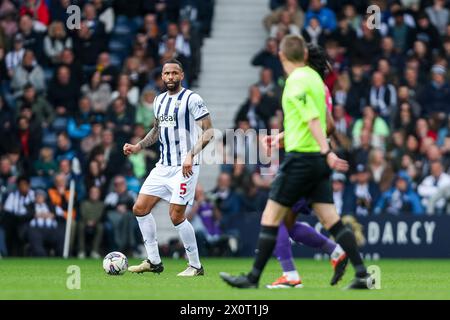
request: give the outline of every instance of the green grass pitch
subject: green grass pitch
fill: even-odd
[[[300,289],[267,290],[263,285],[272,281],[280,275],[281,269],[273,258],[265,270],[259,289],[241,290],[228,287],[218,276],[220,270],[236,274],[249,270],[252,259],[202,259],[206,273],[205,277],[183,278],[175,276],[186,267],[186,261],[164,258],[165,272],[159,275],[147,273],[139,275],[128,272],[121,276],[108,276],[102,269],[101,260],[21,259],[0,259],[0,299],[138,299],[161,300],[266,300],[278,299],[282,300],[329,299],[450,299],[450,260],[383,260],[372,263],[379,266],[381,270],[381,289],[366,291],[345,291],[341,289],[351,280],[353,271],[350,266],[344,278],[337,287],[332,287],[328,284],[332,274],[331,267],[327,261],[316,261],[309,259],[297,259],[296,263],[301,273],[305,287]],[[81,288],[77,290],[67,290],[66,283],[69,276],[66,269],[71,265],[79,266],[81,273]],[[129,263],[139,263],[137,259],[131,259]]]

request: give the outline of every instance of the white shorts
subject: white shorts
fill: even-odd
[[[181,205],[192,205],[194,201],[195,191],[198,179],[200,169],[198,165],[193,165],[193,174],[188,178],[183,177],[182,172],[182,166],[165,166],[158,163],[146,179],[140,190],[141,194],[156,196],[169,202],[169,203]]]

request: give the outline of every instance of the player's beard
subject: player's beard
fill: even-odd
[[[167,90],[171,93],[177,92],[179,90],[181,81],[173,81],[171,82],[164,82],[164,84]]]

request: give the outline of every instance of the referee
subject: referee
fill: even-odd
[[[256,288],[263,270],[272,253],[275,246],[279,226],[289,210],[299,198],[305,197],[313,203],[313,209],[322,224],[342,247],[347,254],[356,271],[356,277],[347,288],[354,289],[366,289],[371,287],[372,279],[368,274],[357,248],[355,238],[351,230],[344,226],[334,206],[330,178],[332,170],[348,171],[348,163],[331,151],[326,139],[326,121],[325,92],[323,82],[318,73],[306,65],[308,52],[305,41],[302,37],[294,35],[288,35],[281,41],[279,54],[284,70],[288,76],[283,94],[282,103],[284,115],[284,143],[287,154],[272,185],[268,201],[262,216],[261,227],[253,269],[248,274],[236,277],[225,273],[220,274],[221,278],[231,286],[241,288]]]

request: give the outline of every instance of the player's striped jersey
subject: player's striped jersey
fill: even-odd
[[[197,121],[207,116],[209,112],[202,98],[197,94],[188,89],[182,88],[177,94],[171,95],[167,92],[161,94],[156,97],[154,101],[154,108],[155,116],[158,120],[160,131],[159,139],[160,143],[160,159],[158,163],[167,166],[181,166],[185,159],[187,152],[191,150],[196,143],[199,137],[201,129],[196,124]],[[194,164],[199,164],[198,154],[194,160]]]

